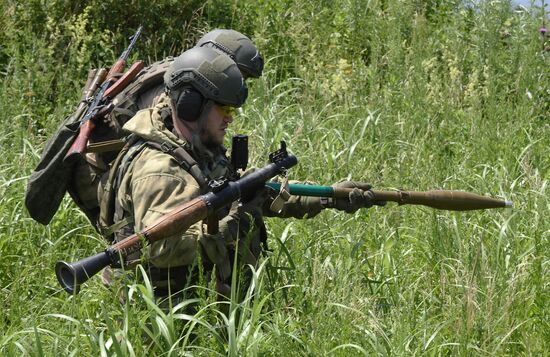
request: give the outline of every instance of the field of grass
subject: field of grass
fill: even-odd
[[[541,356],[550,354],[550,155],[550,51],[550,38],[541,36],[542,10],[512,7],[508,1],[289,0],[188,1],[184,6],[173,1],[132,1],[129,16],[123,1],[6,0],[0,4],[0,150],[0,302],[0,355],[14,356],[95,355],[139,356],[208,355],[309,355],[384,355],[393,356],[426,355]],[[251,159],[258,167],[267,163],[267,155],[283,139],[301,163],[290,171],[291,178],[329,184],[346,179],[370,182],[376,189],[457,189],[512,200],[513,209],[460,212],[439,211],[424,207],[387,205],[350,214],[328,211],[311,220],[267,219],[271,251],[256,271],[245,302],[231,302],[228,317],[204,286],[196,302],[187,301],[165,314],[153,301],[148,284],[126,283],[131,302],[124,305],[94,277],[77,296],[68,296],[58,285],[53,268],[57,260],[74,261],[101,251],[107,245],[67,197],[51,223],[45,227],[31,220],[23,205],[26,182],[48,137],[76,105],[88,68],[113,63],[140,22],[146,29],[132,59],[158,60],[186,49],[205,31],[217,27],[238,29],[254,39],[267,61],[263,77],[250,83],[250,97],[231,130],[250,135]],[[184,304],[198,306],[191,316]]]

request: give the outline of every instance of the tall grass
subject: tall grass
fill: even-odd
[[[514,9],[509,2],[358,0],[320,1],[213,1],[183,5],[134,1],[130,17],[117,2],[27,1],[2,3],[0,43],[0,148],[0,296],[4,304],[0,317],[0,354],[5,355],[508,355],[547,355],[550,350],[549,178],[550,60],[538,32],[541,10]],[[301,163],[291,171],[291,178],[329,184],[346,178],[371,182],[376,188],[458,189],[511,199],[515,208],[460,213],[393,205],[348,214],[327,211],[310,220],[267,219],[271,252],[253,272],[253,283],[242,301],[234,298],[226,304],[214,300],[208,281],[196,288],[198,297],[162,310],[154,300],[147,280],[128,279],[122,286],[131,301],[121,306],[117,295],[92,278],[78,296],[68,297],[57,284],[52,267],[57,260],[73,261],[101,250],[105,245],[75,206],[66,199],[51,224],[44,228],[29,219],[22,202],[27,178],[38,160],[44,142],[75,105],[87,68],[112,63],[140,22],[146,26],[143,41],[133,56],[152,61],[185,49],[205,30],[229,26],[252,36],[268,60],[263,77],[250,83],[250,98],[231,130],[250,135],[252,162],[263,166],[268,152],[284,139]]]

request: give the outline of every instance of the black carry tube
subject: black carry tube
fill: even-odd
[[[215,193],[211,192],[201,196],[206,203],[210,214],[238,199],[245,193],[252,191],[258,190],[265,186],[265,182],[277,175],[296,165],[297,163],[297,158],[293,155],[288,155],[288,156],[274,163],[272,163],[245,176],[236,181],[229,182],[227,186],[218,192]]]

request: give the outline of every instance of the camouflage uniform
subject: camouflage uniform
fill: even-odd
[[[178,290],[190,283],[182,275],[189,275],[189,269],[200,254],[205,265],[209,267],[216,265],[218,283],[226,286],[219,289],[226,290],[231,272],[232,255],[239,232],[241,233],[239,250],[242,263],[254,265],[261,254],[261,244],[266,238],[265,227],[262,218],[263,214],[276,215],[268,210],[250,212],[250,215],[240,213],[234,204],[228,215],[220,221],[219,234],[211,235],[206,232],[206,225],[202,222],[196,223],[183,233],[152,244],[143,249],[144,258],[154,284],[159,290],[159,295],[165,295],[169,273],[172,292]],[[119,173],[120,178],[117,189],[114,222],[126,221],[130,224],[116,232],[117,241],[134,232],[139,231],[183,203],[195,198],[205,192],[197,180],[168,153],[138,142],[134,147],[139,148],[139,152],[131,160],[128,165],[121,165],[124,171]],[[168,97],[163,96],[155,107],[141,111],[133,118],[125,124],[124,129],[146,141],[174,147],[183,147],[197,162],[203,176],[207,180],[223,176],[235,179],[235,174],[230,166],[223,147],[210,150],[198,143],[190,143],[177,136],[174,131],[169,129],[171,114]],[[322,209],[318,198],[292,197],[277,216],[286,217],[312,217],[319,213]],[[132,255],[129,260],[140,258]],[[130,150],[127,155],[132,155]]]

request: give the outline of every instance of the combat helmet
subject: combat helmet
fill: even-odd
[[[223,52],[230,56],[234,60],[245,77],[250,77],[257,78],[261,76],[263,70],[264,62],[262,57],[259,51],[252,41],[248,37],[237,31],[226,29],[216,29],[204,35],[197,43],[196,47],[210,47]]]
[[[226,55],[210,48],[206,47],[194,47],[184,52],[174,60],[164,75],[164,80],[167,91],[172,98],[176,99],[178,93],[191,87],[200,93],[205,99],[213,101],[222,105],[227,105],[235,107],[239,107],[243,105],[248,95],[248,91],[244,79],[235,62]]]

